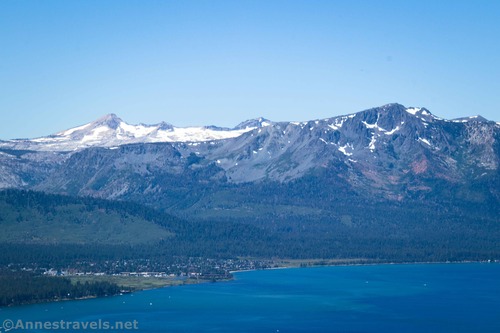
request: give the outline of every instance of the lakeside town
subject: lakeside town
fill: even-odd
[[[78,277],[100,277],[104,276],[134,278],[153,278],[178,281],[192,280],[215,281],[231,279],[234,271],[267,269],[283,266],[283,262],[271,260],[253,259],[219,259],[197,258],[176,258],[175,261],[169,264],[159,264],[146,259],[142,260],[140,259],[107,261],[99,263],[82,261],[75,263],[72,267],[62,268],[47,268],[43,267],[37,268],[37,271],[47,276]],[[26,267],[22,270],[34,270]]]

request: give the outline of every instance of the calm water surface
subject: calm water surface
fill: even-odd
[[[273,270],[246,272],[237,273],[234,281],[220,283],[164,288],[120,296],[89,300],[25,306],[0,310],[0,323],[7,319],[15,323],[41,321],[46,322],[67,321],[98,323],[137,322],[138,330],[118,330],[122,332],[278,332],[494,332],[500,332],[500,264],[420,264],[416,265],[390,265],[327,267]],[[81,328],[70,330],[57,330],[69,332],[93,331],[112,332],[112,330]],[[30,330],[47,333],[53,330]],[[12,332],[31,331],[13,329]]]

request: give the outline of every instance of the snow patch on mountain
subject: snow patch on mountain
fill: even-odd
[[[356,115],[349,115],[347,116],[343,116],[335,118],[333,123],[327,126],[334,130],[340,130],[346,121],[347,119],[351,119]]]
[[[147,125],[143,124],[135,125],[128,124],[112,113],[93,122],[66,130],[49,136],[27,140],[12,140],[1,143],[0,146],[19,149],[42,151],[73,151],[96,146],[103,147],[113,147],[126,144],[137,143],[180,142],[201,142],[234,138],[255,129],[269,126],[273,123],[263,118],[243,123],[233,129],[220,128],[212,126],[196,127],[176,127],[163,122],[155,125]]]
[[[421,109],[422,108],[411,107],[409,108],[407,108],[406,111],[407,112],[413,115],[416,115]]]
[[[352,156],[353,154],[352,152],[348,152],[347,149],[350,149],[352,151],[354,150],[353,145],[349,143],[347,143],[347,144],[338,148],[338,150],[344,154],[346,156]]]
[[[371,152],[375,152],[374,151],[376,147],[375,146],[376,140],[375,133],[373,133],[371,139],[371,140],[368,147]]]
[[[419,136],[418,141],[421,142],[422,142],[428,145],[428,146],[432,146],[430,142],[426,139],[424,138],[420,138]]]
[[[72,134],[77,131],[83,130],[87,127],[91,125],[91,123],[90,123],[88,124],[87,124],[70,129],[59,133],[57,135],[63,136],[68,136]]]
[[[400,128],[401,127],[397,126],[395,128],[390,131],[384,133],[384,134],[389,135],[391,135],[400,130]]]

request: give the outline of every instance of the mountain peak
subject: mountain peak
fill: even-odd
[[[172,124],[162,121],[161,123],[157,124],[158,128],[158,130],[170,131],[174,129],[174,126]],[[144,124],[142,124],[140,125],[146,126],[148,126]]]
[[[423,107],[407,107],[401,104],[397,103],[390,103],[392,104],[387,104],[380,107],[373,108],[365,111],[366,112],[375,114],[379,114],[382,116],[397,117],[395,118],[407,119],[409,115],[411,119],[414,118],[429,122],[439,118],[435,116],[427,109]]]
[[[379,107],[380,109],[389,110],[401,109],[405,109],[407,108],[403,105],[399,103],[390,103],[383,105]]]
[[[396,114],[408,112],[409,111],[407,110],[412,108],[408,108],[401,104],[395,103],[389,103],[391,104],[382,105],[384,106],[375,107],[359,112],[360,113],[381,114],[385,115]]]
[[[241,130],[241,129],[254,128],[261,128],[269,125],[273,123],[273,122],[265,118],[261,117],[253,119],[250,119],[245,121],[237,125],[234,129]]]
[[[117,114],[111,113],[100,118],[93,122],[93,124],[98,125],[105,125],[112,129],[117,129],[122,121],[123,120],[116,115]]]

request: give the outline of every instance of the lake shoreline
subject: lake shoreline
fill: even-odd
[[[388,261],[386,262],[382,261],[357,263],[351,262],[342,262],[342,259],[337,262],[328,262],[323,264],[315,263],[308,265],[300,265],[296,263],[292,263],[291,265],[285,265],[276,267],[266,268],[247,269],[230,271],[230,274],[258,271],[270,270],[285,269],[305,268],[326,267],[340,267],[363,266],[391,265],[416,265],[449,264],[491,264],[500,263],[500,260],[473,260],[451,261],[417,261],[413,262],[409,261],[402,262],[392,261]],[[316,260],[312,259],[310,261],[314,262]],[[322,259],[318,261],[326,261]],[[295,260],[291,260],[292,262]]]
[[[189,285],[215,283],[232,281],[236,279],[233,274],[257,271],[305,268],[334,267],[372,266],[383,265],[427,265],[450,264],[498,264],[500,260],[487,260],[437,261],[426,261],[408,262],[386,261],[377,261],[369,262],[365,259],[330,260],[320,259],[307,259],[305,260],[287,259],[277,261],[275,267],[270,267],[250,269],[233,270],[228,272],[232,277],[218,280],[197,279],[191,278],[183,280],[176,280],[146,277],[134,278],[134,284],[118,285],[122,288],[130,288],[128,289],[123,289],[118,293],[110,295],[100,296],[91,295],[86,297],[53,299],[5,306],[0,308],[12,308],[30,305],[84,300],[119,296],[125,294],[132,294],[137,292],[164,288],[179,287]],[[103,275],[105,276],[87,276],[88,281],[109,281],[113,282],[113,276]],[[73,276],[67,276],[73,282],[79,281]],[[154,283],[151,279],[155,279]]]

